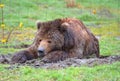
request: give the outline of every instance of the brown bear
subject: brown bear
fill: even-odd
[[[96,55],[94,56],[99,57],[99,43],[97,39],[85,26],[80,20],[73,18],[65,18],[61,19],[57,19],[52,21],[44,22],[38,22],[37,25],[37,33],[35,37],[34,41],[32,45],[26,49],[17,53],[12,57],[12,61],[14,62],[18,62],[22,63],[26,61],[26,60],[30,60],[36,58],[41,57],[43,62],[56,62],[60,60],[65,60],[66,58],[70,58],[74,57],[81,58],[87,57],[92,55]]]

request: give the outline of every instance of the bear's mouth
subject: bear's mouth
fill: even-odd
[[[45,55],[46,54],[38,51],[38,56],[40,57],[44,57]]]
[[[61,51],[59,50],[52,50],[47,53],[39,53],[38,51],[38,56],[41,57],[43,57],[48,54],[56,51]]]
[[[52,49],[51,51],[47,52],[43,51],[45,52],[42,51],[38,51],[38,56],[40,57],[44,57],[46,55],[55,51],[61,51],[61,49],[57,48]]]

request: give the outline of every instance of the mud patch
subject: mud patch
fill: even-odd
[[[100,58],[95,58],[83,59],[73,58],[69,58],[63,61],[60,61],[56,63],[45,63],[41,62],[41,60],[40,59],[36,59],[30,60],[22,64],[11,64],[10,59],[11,59],[12,55],[13,54],[9,54],[7,55],[0,55],[0,63],[5,64],[10,64],[10,65],[11,66],[6,68],[11,69],[22,66],[29,66],[37,68],[41,68],[54,69],[66,68],[71,66],[75,67],[84,66],[90,66],[90,67],[103,64],[110,64],[114,62],[119,61],[120,63],[120,55],[111,56]]]

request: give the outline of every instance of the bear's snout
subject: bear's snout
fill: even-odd
[[[45,55],[44,52],[44,48],[43,47],[39,47],[38,50],[39,56],[44,56]]]

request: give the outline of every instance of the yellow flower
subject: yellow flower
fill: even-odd
[[[5,26],[5,24],[1,24],[1,27],[4,28]]]
[[[4,4],[0,4],[0,8],[3,8],[4,6]]]
[[[19,27],[23,27],[23,23],[21,22],[20,21]]]
[[[95,14],[96,14],[96,10],[93,10],[92,13]]]
[[[6,43],[7,41],[8,40],[4,38],[0,41],[3,43]]]

